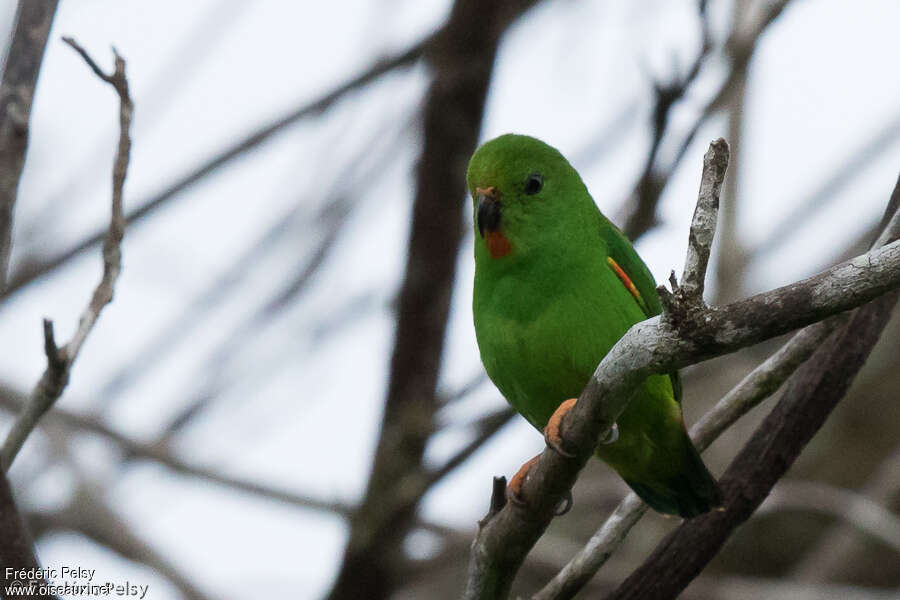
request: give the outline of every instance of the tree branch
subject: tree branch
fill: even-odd
[[[8,263],[10,258],[14,207],[18,193],[18,187],[27,151],[30,114],[39,73],[47,41],[59,0],[19,0],[13,34],[4,62],[2,80],[0,84],[0,299],[6,287]],[[0,542],[0,583],[5,591],[14,581],[27,586],[28,581],[16,574],[17,569],[39,568],[31,538],[22,520],[4,470],[0,469]],[[15,569],[12,577],[7,577],[7,568]]]
[[[745,377],[691,428],[690,435],[699,452],[704,450],[740,418],[777,390],[782,384],[802,363],[806,361],[835,328],[846,320],[845,315],[838,315],[825,321],[811,325],[799,332],[780,349]],[[559,600],[571,598],[584,587],[622,543],[634,525],[643,517],[648,507],[633,493],[629,493],[578,554],[543,588],[531,600]]]
[[[114,49],[115,61],[115,71],[110,75],[104,74],[77,43],[69,37],[63,40],[78,51],[98,76],[114,87],[120,99],[120,133],[118,147],[114,162],[112,180],[112,203],[111,218],[103,248],[103,274],[86,309],[82,312],[77,330],[69,342],[61,348],[57,347],[54,337],[52,320],[44,319],[45,352],[49,364],[33,391],[28,403],[19,414],[0,451],[0,470],[6,473],[20,449],[38,421],[61,395],[68,383],[71,368],[79,353],[86,338],[93,328],[104,306],[112,301],[114,286],[121,269],[121,241],[124,234],[123,191],[130,155],[131,141],[129,132],[133,109],[125,73],[125,61]]]
[[[484,103],[500,38],[508,26],[537,0],[508,0],[486,3],[475,0],[456,0],[447,21],[427,53],[434,75],[425,104],[423,118],[423,148],[419,163],[406,269],[398,303],[398,316],[385,407],[372,470],[362,505],[353,518],[342,565],[329,596],[332,600],[366,598],[376,600],[389,597],[400,581],[398,575],[406,568],[403,544],[429,477],[422,460],[427,441],[434,430],[434,415],[440,404],[436,390],[458,251],[462,233],[464,171],[467,160],[475,148],[482,121]]]
[[[791,567],[791,573],[798,581],[809,582],[833,580],[847,572],[847,557],[860,555],[864,540],[849,523],[842,521],[824,532],[810,551]],[[900,446],[898,446],[882,463],[864,486],[859,492],[866,500],[892,507],[900,490]]]
[[[47,513],[35,513],[29,516],[34,520],[36,535],[54,530],[67,530],[79,533],[99,544],[108,548],[127,560],[142,563],[153,569],[178,589],[186,600],[211,600],[210,596],[202,590],[170,559],[156,550],[133,531],[132,527],[113,509],[101,495],[92,482],[82,481],[75,491],[68,505],[58,510]]]
[[[693,215],[685,264],[681,287],[677,291],[681,293],[680,301],[695,307],[703,307],[704,279],[710,255],[719,207],[719,198],[729,160],[729,148],[725,140],[720,138],[712,143],[704,158],[698,201]]]
[[[305,103],[253,132],[226,149],[205,161],[186,174],[181,176],[151,197],[139,203],[138,208],[130,212],[125,219],[126,224],[130,225],[153,213],[179,194],[240,156],[257,147],[289,126],[305,118],[325,111],[345,95],[370,83],[386,73],[398,68],[412,64],[420,58],[439,33],[429,36],[400,53],[375,62],[363,72],[319,98],[309,103]],[[91,248],[103,240],[105,232],[98,231],[58,254],[29,266],[27,270],[14,275],[3,295],[10,295],[64,264],[74,257]]]
[[[2,80],[0,84],[0,295],[6,287],[6,278],[11,248],[13,213],[21,174],[24,164],[28,142],[30,114],[37,80],[47,41],[59,0],[19,0],[16,16],[16,23],[11,42],[5,61]]]
[[[658,317],[636,324],[603,359],[571,412],[564,420],[563,435],[564,447],[576,455],[572,460],[546,449],[531,469],[521,488],[524,506],[508,505],[480,530],[472,549],[466,598],[501,598],[507,595],[514,575],[527,553],[553,518],[555,508],[570,490],[580,469],[590,457],[598,439],[609,430],[627,403],[630,390],[652,373],[664,373],[768,339],[865,303],[900,285],[900,242],[895,242],[808,279],[722,307],[670,311],[664,319]],[[692,233],[698,240],[704,234]]]
[[[731,61],[731,69],[712,97],[703,108],[693,124],[683,138],[671,162],[662,170],[656,165],[659,148],[667,131],[670,110],[685,94],[696,77],[709,50],[709,25],[705,13],[704,2],[700,3],[700,13],[704,39],[701,51],[687,77],[679,83],[667,86],[657,86],[657,102],[654,114],[654,139],[642,174],[632,194],[634,201],[633,207],[622,219],[624,233],[634,242],[656,224],[657,205],[667,183],[682,161],[702,125],[728,102],[735,86],[743,79],[762,35],[786,8],[790,0],[777,0],[768,5],[757,22],[739,28],[731,32],[725,46]]]
[[[723,512],[715,511],[685,522],[662,542],[653,553],[610,597],[615,599],[632,598],[675,598],[715,555],[736,527],[745,521],[766,497],[776,482],[787,470],[845,393],[876,343],[896,304],[898,293],[894,290],[853,313],[849,320],[822,344],[811,358],[791,376],[779,402],[731,464],[719,482],[725,499]],[[875,244],[898,238],[900,215],[895,214],[890,224]],[[895,207],[900,189],[899,178],[889,206]],[[889,245],[870,252],[869,256],[897,246],[900,242],[894,241]]]
[[[353,508],[336,500],[332,501],[307,496],[285,490],[276,489],[254,482],[189,463],[177,456],[167,445],[161,444],[148,445],[135,440],[107,426],[93,418],[75,413],[58,407],[44,419],[44,421],[96,435],[112,442],[125,453],[133,457],[154,462],[175,472],[263,498],[302,508],[331,512],[346,518],[351,514]],[[13,410],[21,410],[27,403],[27,399],[10,387],[0,384],[0,405]]]
[[[40,584],[42,581],[35,581],[27,576],[27,571],[31,569],[39,569],[40,567],[34,552],[33,542],[18,510],[8,481],[4,473],[0,473],[0,540],[0,587],[0,591],[4,592],[12,586],[26,587],[30,584]],[[57,598],[52,595],[39,596],[34,594],[31,598]]]
[[[778,483],[757,511],[758,515],[769,514],[779,511],[812,511],[830,515],[851,525],[887,546],[900,556],[900,519],[885,508],[860,493],[819,482],[791,480],[785,479]]]
[[[632,193],[633,205],[623,221],[623,232],[632,240],[639,238],[656,224],[656,216],[657,206],[668,176],[661,176],[657,171],[657,156],[668,131],[672,110],[682,99],[699,74],[702,66],[710,54],[713,46],[706,0],[699,0],[697,8],[701,29],[701,46],[697,56],[687,74],[683,77],[675,76],[673,80],[667,83],[654,82],[653,131],[653,137],[643,170]]]

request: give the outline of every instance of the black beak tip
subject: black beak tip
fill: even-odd
[[[501,221],[501,213],[502,205],[500,201],[481,194],[477,199],[478,200],[477,219],[477,224],[480,235],[484,238],[485,230],[489,232],[495,231],[499,228]]]

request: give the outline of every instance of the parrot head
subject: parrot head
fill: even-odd
[[[467,169],[467,184],[473,203],[477,261],[486,260],[514,263],[536,251],[565,251],[565,244],[578,243],[578,238],[593,222],[589,215],[597,211],[579,175],[559,151],[537,139],[523,135],[507,134],[484,143],[472,156]]]

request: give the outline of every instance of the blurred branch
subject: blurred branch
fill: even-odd
[[[730,101],[727,110],[727,133],[734,162],[739,167],[734,169],[724,184],[724,196],[718,224],[719,248],[714,277],[716,285],[715,304],[721,304],[733,301],[745,295],[743,285],[746,266],[746,255],[739,237],[738,223],[740,170],[743,141],[744,110],[747,92],[748,69],[738,69],[731,85]],[[733,30],[737,32],[748,17],[748,11],[755,0],[739,0],[733,4]]]
[[[131,358],[110,377],[97,394],[96,406],[109,410],[114,399],[130,386],[149,376],[163,359],[184,340],[188,339],[214,313],[213,308],[246,283],[248,273],[253,272],[266,257],[297,236],[309,238],[309,230],[320,238],[309,252],[300,254],[294,264],[285,270],[286,276],[275,293],[239,321],[201,369],[211,375],[198,378],[205,382],[200,389],[195,390],[162,435],[161,443],[175,434],[214,401],[230,381],[222,381],[221,373],[234,354],[241,351],[264,330],[265,321],[274,317],[284,308],[294,305],[325,264],[346,224],[359,205],[362,191],[385,170],[388,163],[396,157],[411,119],[385,119],[384,123],[358,145],[357,149],[342,162],[344,166],[328,190],[318,185],[297,197],[296,202],[286,211],[246,250],[236,257],[224,271],[174,318],[137,350]],[[319,195],[320,205],[315,214],[305,214],[303,201]],[[323,166],[333,160],[329,149],[320,156]],[[268,360],[266,368],[280,368],[283,360]],[[231,381],[243,377],[232,369],[226,369]]]
[[[563,446],[576,456],[571,459],[546,449],[532,467],[521,488],[524,506],[509,504],[481,528],[473,545],[466,598],[503,598],[508,592],[509,586],[526,553],[535,543],[554,516],[556,508],[570,490],[581,468],[592,454],[596,442],[611,427],[627,403],[632,388],[652,373],[664,373],[768,339],[870,301],[900,285],[900,242],[894,242],[809,279],[725,306],[706,309],[679,301],[678,296],[664,295],[664,315],[634,325],[604,358],[573,409],[563,420]],[[716,161],[708,155],[719,151],[714,142],[704,160],[705,170]],[[691,237],[699,240],[705,237],[692,230]],[[884,309],[882,300],[873,305]],[[712,223],[714,219],[703,219],[699,222]],[[696,278],[686,273],[685,281]]]
[[[301,106],[267,124],[216,155],[208,159],[149,198],[140,203],[139,207],[125,216],[126,224],[133,224],[154,212],[182,192],[238,157],[257,147],[274,135],[298,121],[326,110],[347,94],[370,83],[386,73],[400,67],[412,64],[422,56],[434,36],[429,36],[403,52],[376,62],[363,72],[315,101]],[[103,232],[97,232],[56,255],[28,266],[27,270],[14,275],[4,294],[11,295],[30,283],[54,270],[103,240]]]
[[[20,0],[17,9],[12,39],[4,61],[2,79],[0,83],[0,295],[6,287],[8,265],[11,249],[13,211],[27,148],[29,119],[37,80],[44,52],[57,5],[57,0]],[[5,591],[13,582],[26,585],[31,581],[26,577],[20,577],[17,569],[39,568],[31,539],[18,510],[4,469],[0,468],[0,540],[0,583]],[[6,574],[10,568],[14,570],[11,577]]]
[[[159,444],[150,445],[142,443],[112,429],[94,418],[78,414],[58,407],[46,417],[46,421],[58,423],[67,428],[80,430],[100,436],[114,443],[126,453],[135,457],[155,462],[176,472],[264,498],[281,502],[303,508],[333,512],[345,517],[349,516],[351,510],[349,506],[336,501],[322,500],[283,490],[278,490],[250,481],[191,464],[179,458],[167,445]],[[10,387],[0,384],[0,405],[12,410],[19,410],[28,400]]]
[[[483,369],[479,369],[475,374],[471,376],[468,380],[456,389],[448,391],[444,396],[442,400],[442,405],[446,407],[454,403],[467,397],[481,386],[489,381],[486,373]]]
[[[888,510],[861,494],[820,482],[789,480],[782,480],[773,490],[757,511],[757,515],[764,515],[779,511],[811,511],[820,512],[842,520],[884,544],[900,554],[900,519]]]
[[[141,87],[141,118],[134,124],[133,137],[140,138],[146,132],[151,132],[158,128],[162,119],[173,106],[183,106],[181,96],[175,91],[184,89],[197,78],[199,69],[219,47],[220,40],[227,35],[231,26],[239,21],[253,4],[242,0],[214,0],[197,19],[190,31],[173,39],[159,51],[165,54],[164,63],[152,73],[153,81],[143,81]],[[61,208],[74,197],[83,197],[92,181],[93,165],[106,154],[106,135],[100,135],[89,148],[85,143],[76,161],[68,166],[66,176],[41,200],[42,208],[38,214],[30,219],[27,227],[33,238],[51,221],[66,212]],[[180,19],[186,16],[185,5],[180,5],[180,15],[173,11],[172,17]],[[32,253],[40,251],[40,240],[36,240],[37,246]]]
[[[17,507],[7,478],[5,473],[0,473],[0,538],[3,542],[0,546],[0,585],[4,592],[12,586],[24,587],[32,583],[39,584],[41,580],[36,581],[27,576],[27,570],[40,568],[34,550],[33,542]],[[57,598],[52,595],[34,595],[30,598]]]
[[[623,231],[630,239],[634,240],[640,237],[655,225],[657,205],[668,177],[660,177],[656,170],[656,161],[659,149],[667,132],[672,109],[684,96],[697,77],[703,64],[712,50],[712,42],[708,17],[706,0],[699,0],[698,5],[698,14],[701,25],[701,46],[697,56],[688,72],[682,78],[676,74],[669,83],[654,82],[654,103],[652,125],[653,137],[644,167],[632,195],[631,209],[624,222]]]
[[[792,568],[792,573],[798,580],[806,582],[827,580],[835,577],[846,563],[848,557],[856,555],[859,549],[861,540],[855,528],[844,520],[824,533],[808,555],[803,557]],[[900,446],[878,467],[876,472],[860,491],[860,495],[868,500],[889,506],[900,491]]]
[[[900,112],[887,125],[879,126],[877,134],[857,148],[848,156],[840,161],[839,166],[832,171],[826,171],[829,175],[825,180],[820,180],[820,185],[802,200],[794,205],[793,210],[785,217],[781,219],[762,241],[755,246],[752,251],[754,258],[772,254],[786,242],[794,239],[793,234],[808,221],[810,214],[816,210],[821,210],[831,201],[842,198],[839,192],[868,166],[878,159],[900,136]]]
[[[861,586],[829,584],[817,585],[781,579],[715,575],[717,576],[700,577],[692,583],[682,596],[687,600],[698,598],[705,600],[748,600],[771,599],[809,600],[896,600],[897,590]]]
[[[37,80],[47,41],[59,0],[20,0],[17,8],[15,29],[4,63],[2,80],[0,84],[0,293],[4,292],[11,247],[13,212],[28,142],[30,114]]]
[[[329,596],[332,600],[366,598],[377,600],[389,597],[398,583],[397,576],[406,567],[402,544],[413,522],[422,487],[416,483],[428,476],[422,461],[426,444],[434,428],[434,414],[439,406],[436,389],[462,228],[464,166],[475,148],[482,121],[484,103],[500,38],[510,23],[534,4],[536,0],[509,0],[484,4],[475,0],[456,0],[446,23],[429,49],[428,58],[433,68],[433,80],[425,103],[423,119],[423,147],[419,164],[405,277],[399,296],[397,325],[384,413],[372,471],[362,505],[351,521],[351,530],[340,570]]]
[[[64,38],[82,57],[99,78],[113,86],[120,99],[120,109],[119,113],[120,133],[117,151],[113,166],[111,219],[103,246],[103,275],[95,290],[87,307],[80,316],[78,328],[68,343],[59,349],[55,341],[52,321],[44,318],[44,340],[48,366],[34,389],[28,402],[19,414],[0,451],[0,470],[7,472],[22,445],[41,417],[61,395],[68,383],[70,372],[86,338],[93,328],[104,306],[112,301],[114,286],[121,269],[121,243],[124,232],[123,203],[123,189],[129,161],[131,142],[129,132],[133,109],[125,72],[125,61],[114,49],[115,61],[115,72],[111,75],[105,74],[84,50],[72,38]]]
[[[156,571],[171,582],[188,600],[205,600],[209,597],[195,586],[185,574],[136,535],[131,526],[114,511],[105,500],[97,484],[91,480],[71,454],[67,438],[56,436],[52,439],[55,458],[64,463],[77,477],[74,490],[65,506],[49,512],[33,512],[28,515],[28,521],[38,537],[60,530],[68,530],[77,532],[108,548],[128,560],[139,562]]]
[[[214,469],[192,464],[178,457],[166,443],[146,444],[122,434],[92,417],[79,414],[57,407],[40,422],[99,436],[113,443],[132,458],[137,458],[154,462],[177,473],[251,495],[266,500],[280,502],[294,507],[330,513],[346,519],[352,515],[354,509],[352,505],[336,500],[328,500],[272,487],[243,478],[226,474]],[[11,411],[19,410],[27,401],[27,396],[0,382],[0,406]],[[443,536],[453,534],[451,529],[430,521],[417,520],[416,526]]]
[[[731,69],[717,91],[706,104],[693,124],[683,138],[673,158],[665,168],[653,167],[656,158],[655,152],[651,153],[651,162],[646,163],[644,172],[648,179],[648,183],[644,183],[644,175],[639,181],[632,196],[641,208],[635,208],[625,219],[626,225],[623,230],[633,242],[653,226],[656,220],[656,208],[667,183],[681,163],[699,130],[713,114],[727,106],[737,85],[745,76],[747,69],[761,37],[767,29],[780,15],[791,0],[777,0],[768,4],[758,19],[751,23],[743,23],[730,34],[725,46],[731,60]],[[628,224],[632,219],[634,224]],[[699,61],[695,66],[700,67]]]
[[[479,420],[476,426],[476,437],[444,463],[441,467],[432,471],[422,487],[422,493],[438,482],[468,459],[490,439],[496,433],[514,417],[516,413],[509,407],[505,407],[487,415]]]
[[[847,323],[842,326],[819,347],[810,359],[791,376],[777,405],[763,421],[719,481],[725,500],[724,511],[714,511],[685,522],[661,542],[650,556],[609,598],[674,598],[690,583],[718,551],[735,529],[748,518],[766,497],[779,478],[783,475],[844,395],[878,339],[894,308],[898,294],[893,290],[854,312]],[[887,212],[895,215],[875,245],[895,240],[900,232],[900,216],[896,209],[900,191],[899,177]],[[887,248],[899,246],[895,241],[871,252],[869,256]],[[773,313],[769,317],[777,320],[778,316]]]

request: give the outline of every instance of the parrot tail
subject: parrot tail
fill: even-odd
[[[716,481],[706,467],[696,449],[688,437],[686,447],[684,468],[674,476],[662,481],[655,481],[653,486],[644,483],[626,479],[626,483],[636,492],[638,496],[652,508],[660,513],[678,515],[684,518],[691,518],[705,513],[722,505],[722,496]]]

